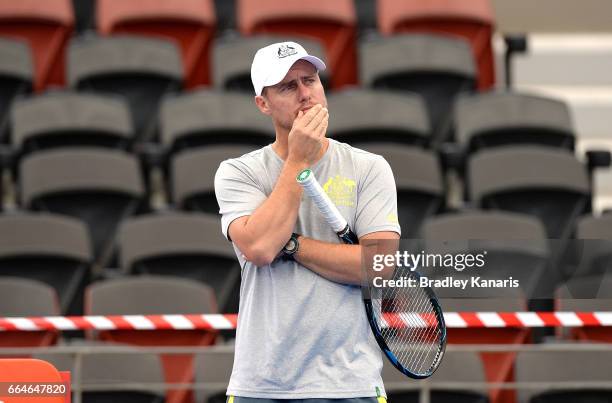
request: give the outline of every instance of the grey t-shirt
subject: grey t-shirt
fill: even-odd
[[[333,282],[295,262],[277,259],[270,265],[259,267],[245,260],[234,244],[236,253],[242,267],[239,313],[234,363],[227,394],[255,398],[345,398],[375,396],[377,386],[384,395],[381,377],[382,357],[368,324],[359,287]],[[378,231],[400,232],[397,216],[397,201],[395,183],[390,166],[382,157],[330,139],[329,147],[323,157],[312,167],[313,173],[358,236]],[[226,238],[229,225],[234,219],[252,214],[271,194],[284,163],[269,145],[243,156],[222,162],[215,176],[215,190],[222,217],[222,230]],[[303,195],[294,232],[322,241],[336,243],[340,242],[309,198]]]

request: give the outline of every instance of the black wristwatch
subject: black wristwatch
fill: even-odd
[[[285,245],[282,250],[282,254],[285,259],[289,259],[293,260],[294,258],[295,252],[296,254],[299,249],[299,242],[298,240],[299,234],[295,233],[292,233],[291,237]]]

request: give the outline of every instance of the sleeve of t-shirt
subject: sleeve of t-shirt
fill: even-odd
[[[366,173],[358,196],[355,226],[355,231],[358,237],[366,235],[373,232],[384,231],[390,231],[401,234],[397,211],[397,194],[395,182],[392,170],[387,162],[383,157],[377,156]]]
[[[227,160],[221,163],[216,173],[214,182],[216,199],[220,208],[222,231],[224,236],[229,240],[228,229],[230,224],[239,217],[251,215],[267,198],[260,185],[252,174],[247,168],[246,165],[236,160]]]

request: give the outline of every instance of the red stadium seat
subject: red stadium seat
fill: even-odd
[[[392,0],[377,0],[378,23],[379,31],[385,35],[414,32],[437,33],[448,34],[465,38],[470,42],[478,68],[478,89],[483,90],[492,87],[495,83],[494,60],[491,39],[494,28],[494,17],[490,0],[406,0],[402,1]]]
[[[120,34],[134,34],[172,39],[180,45],[182,56],[187,87],[191,88],[204,84],[210,84],[209,63],[210,44],[215,32],[216,18],[212,0],[182,0],[178,1],[156,0],[126,1],[106,0],[97,0],[97,24],[99,32],[105,35]]]
[[[49,85],[64,85],[64,58],[66,43],[72,32],[74,23],[71,0],[47,0],[43,1],[35,0],[0,0],[0,36],[25,39],[28,43],[32,50],[34,61],[35,79],[34,88],[39,92]]]
[[[331,71],[332,78],[331,82],[332,88],[336,88],[357,83],[357,65],[355,39],[356,35],[356,14],[352,0],[313,0],[306,2],[299,0],[237,0],[237,13],[239,30],[245,35],[262,34],[276,34],[299,35],[322,41],[326,52],[325,62]]]

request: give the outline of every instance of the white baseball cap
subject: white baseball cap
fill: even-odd
[[[264,87],[274,85],[280,82],[285,76],[294,63],[300,60],[305,60],[313,64],[318,71],[326,70],[326,66],[322,60],[314,56],[308,54],[306,50],[299,44],[295,42],[281,42],[272,44],[258,50],[254,57],[251,68],[251,77],[256,95],[261,95],[262,91]]]

